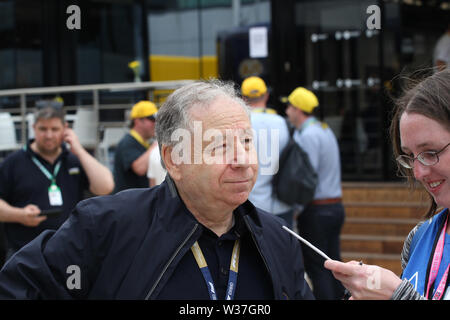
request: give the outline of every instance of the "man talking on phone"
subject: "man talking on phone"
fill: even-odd
[[[0,164],[0,221],[4,223],[7,246],[6,260],[10,258],[15,252],[39,235],[43,230],[52,229],[57,230],[67,218],[77,203],[84,198],[84,191],[88,190],[96,195],[103,195],[108,194],[114,189],[114,182],[112,174],[105,166],[100,163],[83,148],[73,130],[68,127],[63,109],[50,106],[46,106],[36,111],[33,127],[35,135],[24,147],[7,156]]]

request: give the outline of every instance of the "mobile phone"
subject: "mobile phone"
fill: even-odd
[[[49,209],[43,210],[41,211],[38,216],[57,216],[61,214],[62,212],[62,208],[51,208],[53,209]]]

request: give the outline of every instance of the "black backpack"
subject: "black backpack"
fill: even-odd
[[[279,170],[274,176],[272,182],[274,195],[280,200],[290,205],[296,204],[303,205],[307,205],[313,198],[318,181],[317,173],[316,173],[311,164],[307,154],[295,141],[292,137],[294,130],[290,130],[290,136],[288,144],[281,153],[279,160]]]

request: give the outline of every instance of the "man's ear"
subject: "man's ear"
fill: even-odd
[[[174,162],[172,156],[172,152],[173,148],[172,146],[162,145],[161,150],[161,157],[163,161],[167,171],[172,179],[175,181],[179,180],[181,177],[180,169],[180,165]]]

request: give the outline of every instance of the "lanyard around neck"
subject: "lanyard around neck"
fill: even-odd
[[[144,140],[140,134],[136,131],[133,129],[131,129],[129,133],[130,133],[130,135],[134,137],[144,148],[148,149],[150,146],[148,142]]]
[[[217,296],[214,285],[212,277],[205,259],[197,240],[191,248],[192,252],[205,280],[211,300],[217,300]],[[228,282],[225,300],[233,300],[235,292],[236,287],[238,270],[240,250],[240,241],[236,239],[233,249],[231,259]]]
[[[50,173],[34,155],[31,155],[31,159],[40,170],[52,183],[52,184],[56,184],[56,177],[60,169],[61,164],[61,160],[58,161],[54,168],[53,174]],[[26,148],[28,147],[24,146],[24,150],[28,149]]]
[[[426,298],[428,299],[430,288],[434,283],[436,279],[440,266],[442,259],[445,241],[446,231],[450,213],[447,213],[447,218],[438,240],[433,256],[426,293]],[[446,269],[439,284],[438,285],[432,298],[434,300],[439,300],[444,292],[447,281],[449,270],[450,264]]]

